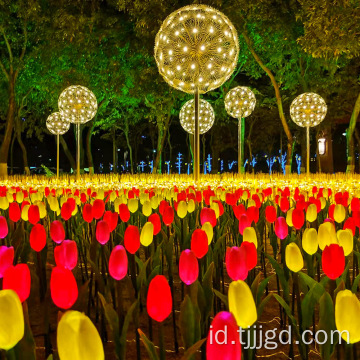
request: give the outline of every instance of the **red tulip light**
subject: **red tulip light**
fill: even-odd
[[[120,204],[119,207],[119,214],[120,218],[123,222],[127,222],[130,218],[130,212],[126,204]]]
[[[55,220],[50,225],[50,236],[55,243],[60,244],[65,238],[65,231],[63,225],[61,221]]]
[[[246,242],[248,241],[243,241],[241,245],[241,248],[245,250],[246,256],[246,266],[249,272],[251,270],[256,267],[257,261],[257,251],[256,247],[254,243]]]
[[[0,239],[1,239],[5,238],[8,234],[8,225],[5,217],[4,216],[0,216]]]
[[[92,205],[90,204],[85,204],[83,208],[83,209],[82,213],[84,221],[88,223],[91,223],[93,219],[92,209]]]
[[[65,221],[70,219],[72,214],[72,208],[71,203],[67,202],[66,202],[62,205],[61,210],[61,216]]]
[[[282,240],[286,238],[288,235],[288,226],[284,217],[278,217],[275,222],[275,233],[278,238]]]
[[[246,257],[246,252],[245,248],[241,248],[235,246],[231,247],[228,247],[226,253],[226,260],[225,258],[226,268],[229,276],[233,281],[240,280],[245,280],[248,275],[248,270]]]
[[[18,204],[19,203],[13,202],[9,204],[9,216],[10,220],[14,222],[18,222],[19,221],[21,217],[21,213],[20,208]]]
[[[122,245],[118,245],[116,246],[115,246],[110,255],[109,262],[109,274],[116,280],[121,280],[126,276],[128,268],[128,260],[127,255],[125,249]]]
[[[173,303],[170,287],[164,275],[156,275],[151,281],[149,285],[147,296],[147,306],[146,304],[148,314],[152,319],[156,321],[161,322],[167,318],[170,314],[172,310],[172,301]]]
[[[236,360],[241,359],[241,348],[239,332],[239,328],[233,315],[229,312],[224,311],[218,313],[213,320],[207,337],[206,348],[206,360],[221,360],[219,359]]]
[[[324,272],[329,278],[334,280],[341,276],[344,271],[345,267],[345,257],[343,248],[337,244],[330,244],[324,248],[322,255],[322,268]]]
[[[302,210],[295,208],[292,213],[292,221],[293,225],[297,230],[301,229],[304,224],[305,218],[303,210]]]
[[[43,225],[41,224],[35,224],[32,228],[30,234],[30,245],[33,250],[37,252],[39,252],[45,247],[46,243],[46,231]]]
[[[3,289],[10,289],[15,291],[19,297],[20,301],[23,302],[28,298],[30,294],[31,282],[30,270],[27,264],[18,264],[15,266],[11,266],[5,271],[3,279]]]
[[[51,297],[55,305],[63,309],[68,309],[72,307],[76,301],[78,296],[78,289],[76,281],[74,276],[72,272],[68,269],[63,268],[58,266],[53,268],[51,275],[50,281],[50,285]]]
[[[106,211],[104,215],[103,220],[108,224],[110,231],[111,232],[116,229],[116,227],[118,223],[118,217],[119,217],[117,213],[114,213],[110,211]]]
[[[96,228],[96,238],[99,243],[103,245],[104,245],[109,241],[110,237],[110,229],[108,223],[102,220],[98,222]]]
[[[196,281],[198,277],[199,271],[199,267],[197,258],[194,253],[194,252],[188,249],[186,249],[181,253],[179,261],[179,274],[180,278],[186,285],[190,285]]]
[[[149,216],[148,221],[152,223],[153,225],[153,235],[157,235],[160,232],[161,228],[161,222],[160,217],[157,213],[153,213],[153,214]]]
[[[77,246],[75,241],[71,240],[64,240],[59,246],[55,247],[54,252],[55,261],[57,266],[60,266],[70,270],[74,269],[77,264],[78,260],[78,251]]]
[[[29,209],[28,210],[28,218],[30,223],[34,225],[38,223],[40,219],[40,214],[39,209],[37,205],[30,205]]]
[[[270,223],[276,222],[275,221],[277,216],[276,209],[274,206],[270,205],[268,205],[265,210],[265,214],[266,220]]]
[[[207,222],[211,222],[209,223],[213,226],[211,227],[215,227],[217,222],[215,211],[213,209],[204,207],[201,211],[200,216],[201,225],[202,225]]]
[[[92,206],[92,213],[94,218],[98,220],[99,219],[102,217],[105,211],[105,205],[104,201],[100,199],[95,199]]]
[[[205,231],[200,229],[196,229],[193,233],[191,239],[191,249],[194,253],[197,258],[199,259],[203,257],[207,254],[208,248],[208,239]]]
[[[12,266],[14,259],[14,249],[11,245],[11,247],[4,246],[0,246],[0,278],[3,278],[5,271],[11,266]]]
[[[133,225],[129,225],[126,229],[124,235],[124,245],[127,251],[132,254],[135,254],[140,247],[140,233],[138,227]]]
[[[163,213],[163,214],[162,218],[165,225],[167,226],[171,225],[174,219],[174,210],[171,206],[167,206],[169,207],[166,207]]]
[[[242,214],[239,219],[239,232],[242,236],[243,234],[244,229],[251,226],[251,224],[249,220],[247,215],[246,214]]]

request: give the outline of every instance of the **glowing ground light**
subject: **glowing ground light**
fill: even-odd
[[[72,123],[79,124],[77,123],[83,124],[91,120],[95,115],[97,111],[97,101],[95,96],[90,90],[85,87],[78,85],[74,85],[68,87],[61,93],[58,101],[58,105],[61,116],[67,118]]]
[[[316,126],[321,123],[324,119],[326,115],[327,111],[327,106],[323,98],[319,95],[315,93],[304,93],[295,98],[292,103],[290,107],[290,114],[292,119],[298,126],[305,127],[312,127]]]
[[[48,117],[46,121],[46,126],[50,133],[54,135],[62,135],[68,131],[70,127],[70,122],[61,116],[59,112],[55,112]]]
[[[155,59],[160,73],[168,84],[175,88],[188,93],[194,93],[197,86],[200,93],[204,93],[218,87],[226,81],[232,73],[237,63],[239,48],[237,33],[235,28],[227,17],[217,10],[208,6],[195,4],[183,7],[169,15],[165,20],[156,36],[155,43]]]
[[[235,118],[241,118],[249,116],[253,111],[255,107],[256,103],[256,99],[254,94],[249,87],[238,86],[230,90],[227,94],[225,98],[225,109],[229,115]]]
[[[200,134],[203,134],[210,130],[214,123],[215,118],[215,114],[211,104],[201,98],[200,102],[199,117],[199,122]],[[182,107],[180,111],[179,117],[180,119],[180,123],[184,130],[191,134],[194,134],[195,126],[195,119],[194,100],[192,99],[185,103]]]

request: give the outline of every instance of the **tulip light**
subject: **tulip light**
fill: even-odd
[[[238,86],[230,90],[227,94],[225,98],[225,108],[228,114],[233,117],[238,119],[238,173],[240,174],[244,172],[243,161],[244,147],[245,125],[245,117],[249,116],[253,111],[255,107],[256,103],[256,99],[254,94],[249,87]]]
[[[59,136],[64,134],[68,131],[70,127],[70,123],[67,119],[67,118],[61,116],[59,112],[55,112],[48,117],[46,121],[46,126],[50,133],[57,136],[57,179],[59,176]]]
[[[205,5],[193,4],[179,9],[168,16],[164,21],[155,39],[155,59],[160,73],[170,86],[195,96],[194,106],[195,110],[194,141],[194,177],[195,183],[200,179],[200,128],[199,124],[200,106],[199,95],[219,87],[230,77],[236,66],[239,52],[239,44],[236,30],[227,17],[217,10]]]
[[[304,93],[295,98],[292,103],[290,107],[290,114],[292,119],[297,125],[302,127],[306,127],[307,141],[307,176],[310,172],[310,127],[314,127],[320,124],[324,119],[326,115],[327,111],[327,106],[323,98],[319,95],[315,93]]]
[[[59,111],[62,117],[68,119],[72,123],[76,125],[77,133],[77,179],[81,178],[80,177],[80,125],[85,123],[93,119],[96,114],[97,110],[97,100],[94,94],[90,90],[85,87],[78,85],[70,86],[63,91],[60,95],[58,102]]]

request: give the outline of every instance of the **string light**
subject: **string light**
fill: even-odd
[[[214,89],[222,85],[230,76],[237,64],[239,49],[239,44],[236,30],[228,18],[217,10],[208,6],[195,4],[183,7],[169,15],[165,20],[156,36],[155,43],[155,59],[160,73],[169,85],[182,91],[193,94],[197,86],[200,94]],[[180,62],[182,71],[178,69]]]
[[[199,115],[199,122],[200,134],[206,133],[213,125],[215,118],[215,114],[211,104],[201,98],[200,102]],[[195,117],[194,100],[192,99],[185,103],[181,108],[179,116],[181,125],[187,133],[193,134],[195,129]]]
[[[327,111],[327,106],[323,98],[319,95],[315,93],[303,93],[294,99],[290,107],[290,114],[292,119],[298,126],[305,127],[312,127],[316,126],[321,123],[324,119],[326,115]]]
[[[230,90],[227,94],[225,98],[225,109],[229,115],[235,118],[243,118],[249,116],[253,111],[255,107],[256,103],[256,99],[254,94],[249,87],[238,86]]]
[[[72,123],[79,124],[77,123],[83,124],[93,119],[97,111],[97,101],[95,96],[90,90],[83,86],[77,85],[73,85],[65,89],[60,95],[58,102],[59,111],[61,116],[66,118]]]
[[[59,112],[55,112],[48,116],[47,120],[46,121],[46,126],[50,133],[54,135],[62,135],[68,131],[70,127],[70,122],[66,119],[62,117],[61,116]]]

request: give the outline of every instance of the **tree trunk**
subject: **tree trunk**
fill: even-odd
[[[17,128],[16,133],[17,140],[20,146],[22,151],[23,161],[24,171],[26,175],[30,175],[30,171],[28,163],[27,152],[27,150],[21,138],[21,133],[19,129],[18,130]]]
[[[6,178],[8,173],[7,168],[8,155],[11,141],[14,124],[16,103],[15,102],[15,76],[11,70],[9,77],[9,88],[8,92],[9,96],[9,100],[6,119],[6,124],[5,128],[4,139],[0,147],[0,178]]]
[[[58,138],[60,138],[60,142],[67,157],[69,161],[70,165],[74,172],[76,171],[76,164],[74,159],[70,151],[69,150],[66,142],[62,135]]]
[[[133,156],[132,149],[129,139],[129,135],[128,130],[125,130],[124,132],[127,144],[129,151],[131,167],[131,174],[134,174],[133,165]]]
[[[271,71],[263,62],[255,51],[252,46],[251,41],[245,29],[244,28],[242,34],[249,49],[254,58],[259,65],[265,72],[269,77],[275,91],[276,100],[280,119],[288,140],[287,147],[287,156],[286,173],[291,173],[292,158],[293,142],[293,138],[285,118],[279,86],[275,78],[275,77]]]
[[[353,135],[356,125],[357,119],[359,115],[360,109],[360,93],[359,93],[351,116],[348,129],[346,130],[347,148],[347,167],[346,172],[349,173],[353,173],[355,168],[354,147]]]
[[[88,162],[89,172],[90,176],[94,174],[94,166],[92,153],[91,148],[91,142],[93,131],[95,126],[95,122],[93,121],[89,128],[87,133],[86,136],[86,154]]]
[[[15,134],[13,134],[11,142],[10,151],[10,174],[13,175],[13,149],[16,137]]]

